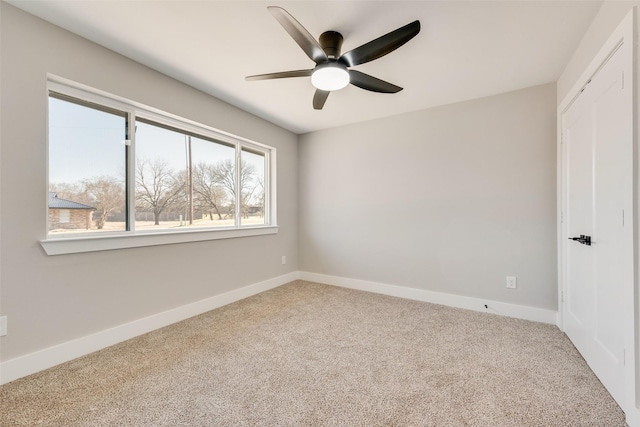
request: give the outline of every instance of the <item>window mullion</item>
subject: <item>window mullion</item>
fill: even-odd
[[[127,216],[127,231],[135,232],[136,205],[135,201],[136,163],[135,142],[136,120],[136,115],[134,111],[130,111],[128,115],[127,132],[127,162],[126,166],[127,170],[126,176],[127,182],[126,196]]]
[[[270,192],[270,179],[269,179],[271,172],[270,162],[270,158],[269,153],[265,153],[264,160],[264,175],[263,180],[264,190],[263,203],[264,203],[263,207],[264,223],[267,224],[271,224],[271,215]]]
[[[241,216],[242,198],[241,175],[241,148],[240,144],[236,144],[235,171],[235,187],[236,191],[235,204],[235,227],[241,227]]]

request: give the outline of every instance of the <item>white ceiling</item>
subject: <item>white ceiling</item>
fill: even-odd
[[[480,1],[125,1],[70,1],[50,0],[30,1],[8,0],[11,4],[292,131],[301,133],[423,109],[556,81],[603,1]],[[244,76],[271,72],[313,68],[314,64],[303,52],[267,10],[268,5],[282,6],[316,37],[326,30],[336,30],[344,35],[343,53],[417,19],[421,22],[422,30],[415,38],[389,55],[354,68],[405,88],[397,94],[372,93],[353,86],[332,93],[321,111],[312,109],[313,88],[309,78],[299,78],[245,82]]]

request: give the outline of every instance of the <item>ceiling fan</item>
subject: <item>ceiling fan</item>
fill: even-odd
[[[331,91],[342,89],[350,83],[362,89],[382,93],[398,93],[403,88],[361,72],[348,68],[377,59],[395,50],[417,35],[420,30],[420,22],[417,20],[384,35],[341,55],[343,36],[337,31],[327,31],[321,34],[318,41],[291,15],[281,7],[269,6],[268,10],[316,65],[313,69],[297,70],[247,76],[246,81],[299,77],[311,77],[312,84],[317,88],[313,100],[313,106],[317,111],[322,109]]]

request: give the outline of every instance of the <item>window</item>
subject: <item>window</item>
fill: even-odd
[[[181,227],[226,227],[235,225],[235,164],[236,150],[233,145],[218,142],[145,120],[138,120],[136,132],[135,197],[136,209],[136,229],[172,228]]]
[[[127,114],[121,111],[110,109],[52,92],[49,99],[49,192],[55,193],[56,199],[49,198],[49,210],[61,207],[76,208],[75,204],[82,204],[96,208],[89,230],[95,232],[126,230],[126,148],[124,142],[127,138]],[[84,224],[77,227],[62,227],[50,221],[48,229],[50,234],[87,232]],[[60,211],[60,223],[69,223],[69,215],[67,210],[66,222],[62,220],[62,211]]]
[[[55,81],[49,81],[48,189],[49,194],[48,237],[42,243],[48,253],[64,253],[232,237],[275,233],[275,205],[271,197],[275,177],[270,172],[275,161],[275,149],[128,101],[95,93]],[[63,241],[98,241],[101,237],[108,238],[110,243],[93,245],[99,249],[55,248]],[[77,217],[86,219],[75,221],[69,210],[79,210]],[[159,238],[158,235],[183,237]],[[116,243],[121,237],[123,244]]]
[[[63,210],[59,210],[59,222],[63,224],[69,223],[70,221],[70,211],[66,209],[61,209]]]
[[[241,190],[242,201],[241,208],[242,210],[241,221],[246,224],[264,224],[265,218],[265,210],[264,187],[265,177],[264,173],[265,169],[265,158],[264,153],[254,151],[249,149],[243,148],[241,155]]]

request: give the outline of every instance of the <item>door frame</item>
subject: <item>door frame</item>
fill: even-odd
[[[562,116],[578,97],[590,80],[616,51],[622,51],[630,60],[631,76],[625,78],[625,84],[632,84],[632,108],[633,162],[632,211],[629,215],[634,219],[629,231],[633,236],[632,266],[628,266],[628,280],[624,288],[623,319],[623,335],[625,351],[625,370],[624,403],[622,407],[630,427],[640,427],[640,356],[640,326],[639,270],[638,247],[639,243],[638,230],[640,206],[640,186],[638,182],[639,172],[638,117],[638,60],[637,25],[639,11],[634,7],[622,21],[584,71],[557,109],[557,232],[558,274],[558,327],[564,331],[564,322],[566,306],[564,296],[567,285],[564,266],[569,241],[564,220],[567,199],[566,188],[566,146],[563,140],[563,127]]]

